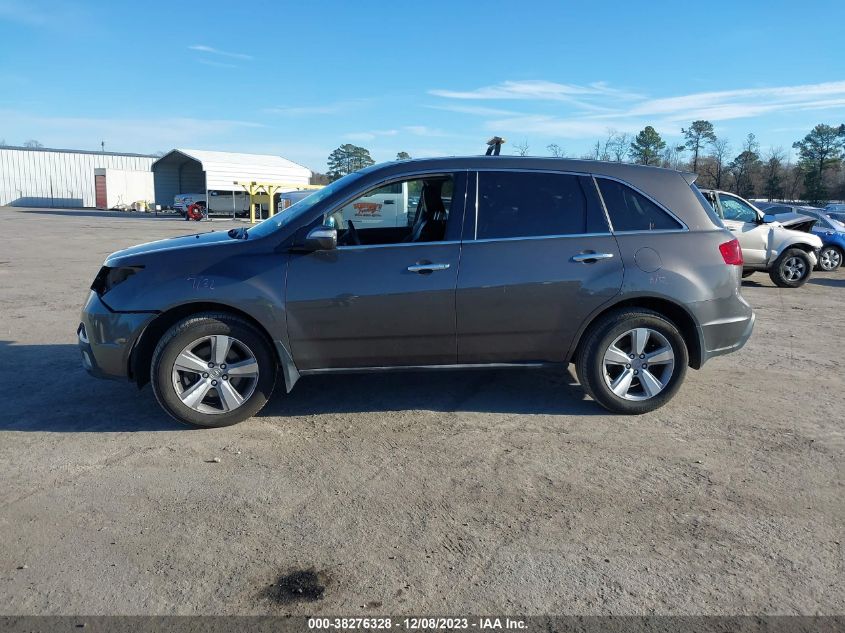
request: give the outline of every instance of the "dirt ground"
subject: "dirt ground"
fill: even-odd
[[[845,614],[843,559],[845,378],[841,343],[845,324],[845,273],[817,274],[802,290],[778,290],[763,273],[752,276],[742,290],[759,315],[754,335],[745,349],[690,372],[678,396],[665,408],[639,418],[609,415],[582,395],[572,372],[505,371],[303,378],[290,396],[279,392],[257,418],[224,430],[191,430],[161,413],[149,389],[89,378],[81,366],[74,333],[89,284],[107,253],[135,243],[208,229],[226,230],[231,223],[189,224],[173,218],[2,208],[0,220],[0,614],[474,614]]]

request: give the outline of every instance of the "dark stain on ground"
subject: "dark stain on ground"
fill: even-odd
[[[329,579],[325,572],[319,572],[312,568],[307,569],[295,570],[279,578],[275,584],[270,586],[266,592],[268,597],[280,604],[288,604],[303,601],[310,602],[322,599]]]

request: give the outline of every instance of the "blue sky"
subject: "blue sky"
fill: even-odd
[[[845,2],[630,2],[500,2],[495,0],[403,2],[294,2],[0,0],[0,140],[19,145],[31,137],[50,147],[97,149],[103,139],[107,150],[149,152],[181,147],[279,154],[323,172],[327,153],[345,141],[368,147],[377,161],[392,159],[401,149],[415,156],[477,154],[493,132],[509,139],[504,152],[513,153],[513,143],[527,141],[531,154],[547,154],[546,145],[557,142],[570,155],[581,155],[610,129],[634,132],[651,123],[669,141],[680,142],[680,129],[696,118],[710,119],[737,151],[747,132],[755,132],[764,151],[773,146],[789,147],[817,123],[845,123]]]

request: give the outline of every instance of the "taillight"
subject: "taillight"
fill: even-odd
[[[740,245],[737,239],[733,239],[718,246],[724,260],[725,264],[730,265],[743,266],[744,261]]]

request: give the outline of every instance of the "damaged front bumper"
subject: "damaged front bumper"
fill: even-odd
[[[83,367],[91,374],[99,378],[116,379],[129,379],[129,362],[130,354],[141,333],[148,324],[156,315],[150,312],[116,312],[110,309],[96,293],[92,291],[82,311],[80,324],[77,329],[78,346],[81,354]]]

